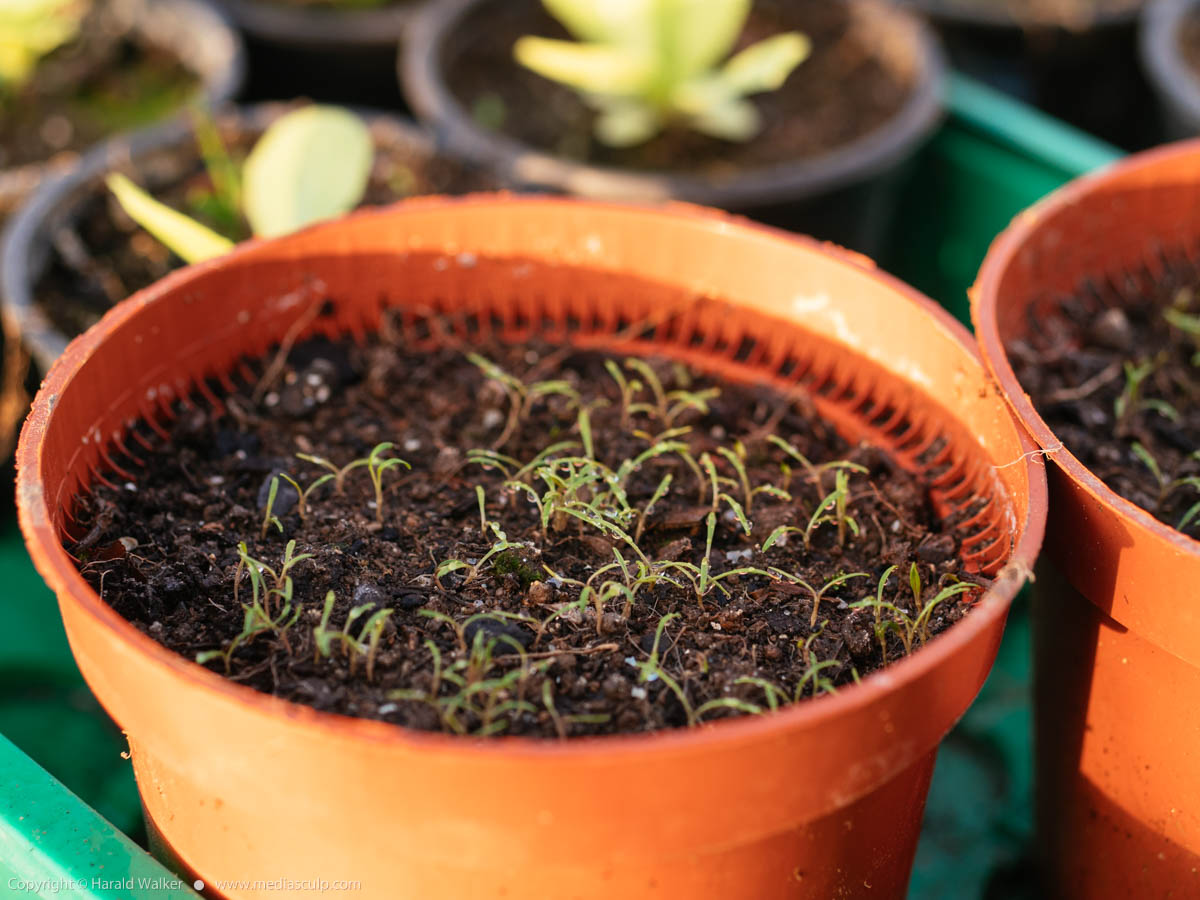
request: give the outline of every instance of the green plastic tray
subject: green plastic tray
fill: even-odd
[[[9,507],[0,518],[0,572],[6,628],[0,631],[0,735],[0,772],[4,772],[0,806],[0,896],[12,879],[74,885],[57,896],[151,898],[194,896],[185,885],[164,889],[170,876],[129,838],[142,839],[141,810],[122,738],[86,689],[72,661],[54,601],[27,559]],[[1022,209],[1071,178],[1115,160],[1120,152],[963,77],[951,80],[947,122],[918,158],[898,219],[902,225],[881,265],[933,296],[966,322],[966,293],[993,237]],[[1015,605],[995,669],[974,706],[944,744],[935,774],[910,894],[918,900],[1033,897],[1024,857],[1031,838],[1032,757],[1029,688],[1029,627],[1023,599]],[[134,879],[107,893],[90,888],[100,871]]]

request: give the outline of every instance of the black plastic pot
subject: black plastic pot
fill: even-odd
[[[245,51],[238,33],[230,27],[224,16],[207,0],[109,0],[114,12],[150,43],[168,50],[200,79],[206,102],[214,106],[232,99],[241,87],[246,69]],[[47,164],[36,163],[0,171],[0,218],[14,210],[48,174],[47,167],[66,164],[59,162]]]
[[[626,170],[583,164],[545,153],[505,135],[482,129],[448,88],[443,74],[447,50],[465,19],[493,6],[499,15],[511,4],[534,3],[538,0],[439,0],[429,4],[413,19],[400,60],[400,74],[406,97],[416,114],[430,125],[440,146],[494,169],[506,180],[527,187],[602,199],[633,201],[684,200],[748,215],[766,222],[810,234],[874,255],[881,253],[902,184],[905,164],[939,123],[945,64],[937,39],[926,26],[910,14],[874,0],[844,0],[862,6],[864,16],[876,16],[879,29],[897,38],[897,45],[910,54],[917,82],[904,108],[882,128],[820,157],[745,171],[719,181],[699,175]]]
[[[1152,91],[1136,60],[1138,7],[1106,12],[1099,9],[1088,22],[1040,21],[1023,20],[1008,4],[961,0],[899,0],[906,5],[927,15],[940,31],[953,67],[1128,150],[1136,150],[1158,143],[1162,136],[1153,110]]]
[[[194,135],[188,123],[174,122],[110,140],[88,152],[75,167],[44,184],[8,224],[0,241],[0,310],[29,350],[35,368],[45,373],[75,335],[64,333],[48,318],[36,301],[37,286],[49,264],[54,236],[83,213],[86,204],[107,193],[103,178],[112,171],[138,172],[139,180],[149,188],[170,183],[195,166],[196,152],[178,153],[180,146],[194,147]],[[363,111],[377,148],[393,147],[411,151],[416,155],[433,157],[436,153],[432,140],[421,129],[396,116]],[[226,111],[216,118],[219,128],[256,137],[277,117],[294,106],[283,104],[263,104]],[[492,189],[504,186],[483,173],[472,189]]]
[[[343,9],[287,4],[270,0],[215,0],[244,34],[250,50],[250,75],[245,96],[249,100],[277,99],[304,95],[316,100],[391,109],[403,108],[404,102],[394,78],[397,51],[409,22],[424,0],[405,0],[379,8]]]
[[[1158,96],[1166,135],[1173,139],[1193,136],[1200,133],[1200,76],[1184,57],[1181,44],[1183,27],[1190,17],[1200,16],[1200,2],[1196,0],[1155,0],[1144,9],[1140,46],[1142,64]]]

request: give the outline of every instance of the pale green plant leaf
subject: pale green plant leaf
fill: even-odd
[[[561,23],[579,40],[610,43],[619,43],[645,29],[647,4],[644,0],[543,0],[543,5],[551,15]]]
[[[795,68],[808,58],[812,48],[810,38],[797,32],[790,32],[765,39],[743,50],[730,59],[721,70],[720,78],[734,91],[740,94],[750,94],[779,89]]]
[[[269,237],[290,233],[307,225],[343,214],[358,205],[366,190],[374,154],[370,133],[360,118],[347,110],[325,106],[309,106],[284,115],[273,123],[258,141],[246,161],[243,170],[243,207],[254,234]]]
[[[106,184],[126,213],[137,223],[186,262],[195,263],[223,255],[233,248],[233,243],[200,223],[156,200],[122,174],[112,173],[106,179]]]
[[[641,102],[629,101],[630,102],[606,104],[595,123],[596,135],[601,142],[614,147],[630,147],[646,142],[661,130],[662,119],[655,109]]]
[[[517,61],[538,74],[576,89],[596,94],[633,95],[643,90],[653,73],[653,67],[649,59],[624,47],[598,44],[581,44],[537,37],[529,36],[519,39],[514,47],[514,54]]]
[[[671,41],[674,60],[674,77],[683,80],[712,68],[732,51],[744,27],[752,5],[751,0],[665,0],[659,4],[663,17],[659,26],[664,30],[663,39]]]
[[[761,130],[761,117],[754,105],[746,100],[732,100],[725,103],[711,107],[694,116],[691,121],[695,129],[710,136],[729,141],[747,141]]]

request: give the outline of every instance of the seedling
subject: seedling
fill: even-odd
[[[302,453],[296,453],[297,458],[329,470],[330,474],[333,479],[336,493],[340,495],[344,493],[345,477],[353,470],[367,465],[367,457],[354,460],[345,466],[340,467],[324,457]]]
[[[482,629],[476,631],[469,648],[465,646],[464,631],[469,622],[484,618],[497,618],[492,614],[474,616],[460,625],[450,617],[431,611],[421,610],[432,618],[450,623],[454,628],[459,642],[467,656],[446,667],[440,651],[432,641],[424,642],[433,657],[434,675],[428,690],[405,689],[389,693],[389,699],[425,703],[436,711],[445,729],[458,734],[493,735],[507,730],[513,713],[537,713],[536,707],[520,697],[529,678],[544,671],[551,662],[530,665],[523,647],[508,635],[486,637]],[[520,666],[494,678],[487,677],[495,666],[495,650],[505,642],[511,644],[521,661]],[[442,696],[441,688],[448,685],[453,690],[449,696]]]
[[[82,23],[91,8],[90,0],[8,0],[0,5],[0,94],[8,94],[20,88],[32,75],[40,61],[55,50],[75,40],[79,34]]]
[[[411,471],[411,465],[406,461],[397,457],[384,457],[383,454],[391,450],[395,445],[390,442],[383,442],[374,447],[367,458],[366,466],[374,489],[376,512],[376,521],[382,524],[384,511],[382,479],[385,472],[400,465]]]
[[[653,643],[649,658],[645,661],[634,663],[639,672],[639,683],[643,684],[660,680],[676,698],[684,711],[689,726],[699,725],[706,714],[721,709],[731,709],[748,714],[757,715],[763,712],[761,707],[738,698],[730,697],[716,698],[694,708],[681,684],[661,667],[660,646],[665,627],[678,616],[677,612],[662,616],[657,624]]]
[[[792,496],[786,491],[773,485],[761,485],[752,487],[745,465],[746,451],[741,441],[735,441],[733,450],[723,446],[716,449],[726,459],[735,470],[742,493],[744,509],[747,516],[751,514],[754,498],[760,494],[765,494],[779,500],[790,501]]]
[[[909,586],[913,596],[914,617],[898,605],[882,600],[885,585],[895,568],[891,567],[881,576],[875,598],[867,599],[850,604],[851,609],[864,608],[872,609],[875,615],[875,636],[880,645],[883,661],[886,665],[888,655],[886,639],[888,633],[895,633],[903,646],[905,655],[910,655],[914,649],[924,645],[930,637],[929,626],[933,614],[940,605],[953,597],[977,588],[975,584],[968,582],[957,582],[941,588],[930,600],[922,605],[923,587],[919,570],[914,562],[909,569]]]
[[[264,608],[269,613],[273,605],[272,598],[277,599],[283,606],[291,603],[293,591],[293,582],[290,573],[297,564],[314,556],[309,553],[295,554],[296,540],[290,540],[286,545],[283,560],[277,570],[264,563],[249,556],[245,542],[238,544],[239,561],[234,580],[234,600],[238,601],[240,578],[243,571],[247,572],[251,582],[253,594],[253,603],[257,604],[261,595]],[[269,575],[271,580],[269,584],[264,577]]]
[[[819,495],[824,492],[824,475],[828,472],[846,471],[865,475],[869,472],[864,466],[845,460],[837,460],[817,465],[813,464],[804,454],[793,445],[776,435],[767,435],[767,441],[780,449],[792,459],[800,464],[809,479],[815,486]],[[784,476],[783,489],[789,490],[793,472],[789,466],[784,463],[781,467]]]
[[[255,236],[273,237],[286,234],[313,223],[339,215],[359,205],[365,193],[374,157],[373,143],[367,127],[355,114],[341,108],[313,105],[283,115],[265,131],[248,156],[242,169],[239,187],[230,182],[230,174],[222,164],[210,169],[210,175],[217,189],[240,198],[241,211]],[[193,263],[223,255],[232,248],[234,235],[224,235],[153,198],[124,175],[113,173],[105,181],[126,213],[185,262]],[[200,143],[209,162],[228,156],[212,146],[216,131],[205,134]]]
[[[307,487],[303,487],[289,475],[281,472],[280,477],[289,483],[296,491],[298,496],[297,505],[297,510],[302,522],[306,522],[310,497],[315,490],[335,478],[333,474],[322,475],[313,480]]]
[[[264,515],[259,534],[260,541],[265,540],[271,525],[275,526],[279,532],[283,533],[283,526],[280,520],[272,513],[279,486],[279,476],[274,476],[270,481],[267,500],[264,510]]]
[[[515,432],[521,420],[527,417],[534,402],[543,397],[558,395],[567,397],[571,404],[578,405],[580,401],[579,393],[565,380],[552,380],[526,384],[520,379],[507,372],[491,360],[473,352],[466,354],[468,360],[479,369],[489,379],[500,385],[507,397],[509,404],[509,411],[504,428],[494,443],[492,450],[505,446]]]
[[[411,470],[411,465],[406,461],[397,457],[385,457],[384,454],[394,448],[393,442],[382,442],[374,447],[366,457],[353,460],[345,466],[339,468],[336,464],[323,457],[309,454],[297,453],[297,458],[325,468],[331,473],[337,493],[344,494],[344,482],[348,473],[357,468],[366,468],[374,489],[376,521],[382,524],[384,511],[382,478],[386,471],[397,466],[402,466]],[[318,483],[324,482],[319,479]]]
[[[642,378],[627,378],[615,361],[606,359],[605,369],[616,383],[621,395],[622,427],[630,430],[634,415],[641,415],[659,423],[665,429],[656,436],[637,428],[633,434],[655,444],[686,434],[691,429],[675,425],[684,412],[693,411],[706,415],[709,411],[708,402],[720,395],[719,389],[711,388],[695,392],[684,388],[668,391],[652,367],[643,360],[632,358],[625,360],[625,367]],[[652,402],[638,400],[639,394],[648,387]]]
[[[1124,365],[1125,384],[1122,392],[1114,402],[1114,413],[1116,417],[1116,432],[1120,435],[1128,433],[1131,421],[1144,412],[1155,412],[1174,422],[1178,422],[1180,418],[1178,411],[1166,401],[1145,397],[1145,383],[1160,367],[1162,360],[1157,358],[1136,363],[1126,361]]]
[[[1186,334],[1190,337],[1197,348],[1191,358],[1191,365],[1200,367],[1200,315],[1187,313],[1184,309],[1172,305],[1164,311],[1164,317],[1171,326]]]
[[[838,575],[828,581],[818,589],[807,581],[779,570],[773,570],[780,578],[805,589],[809,594],[812,604],[812,610],[810,618],[810,628],[815,629],[818,621],[821,601],[836,587],[852,579],[863,577],[869,577],[867,573],[859,572]]]
[[[266,564],[249,556],[245,542],[238,545],[239,562],[234,578],[234,598],[237,603],[242,571],[248,572],[252,589],[251,604],[241,604],[244,612],[242,630],[223,650],[204,651],[196,655],[196,662],[203,665],[215,659],[222,659],[227,675],[230,671],[232,657],[238,648],[259,634],[268,631],[277,634],[290,653],[287,633],[299,616],[301,606],[292,604],[293,582],[289,573],[294,566],[305,559],[313,558],[311,554],[295,554],[295,540],[286,546],[283,562],[277,571]],[[272,606],[278,606],[278,613],[272,613]],[[271,580],[269,584],[265,578],[268,574]]]
[[[710,492],[711,500],[711,515],[716,515],[723,500],[728,505],[738,523],[748,536],[752,531],[752,527],[740,502],[721,489],[724,485],[731,485],[736,489],[737,483],[718,475],[714,461],[708,453],[703,453],[699,461],[701,466],[707,474],[711,488]]]
[[[435,578],[440,585],[440,580],[447,575],[457,571],[466,571],[467,575],[464,584],[469,584],[474,581],[486,570],[488,565],[500,554],[518,545],[508,541],[505,533],[496,522],[487,522],[488,527],[492,530],[495,539],[483,556],[474,562],[453,558],[441,562],[435,569]]]
[[[513,48],[517,60],[537,73],[575,89],[598,113],[594,132],[601,142],[614,146],[634,146],[648,140],[670,125],[679,124],[720,139],[743,141],[755,136],[761,125],[758,111],[745,97],[780,88],[790,73],[810,54],[810,41],[798,32],[783,33],[754,44],[725,61],[742,32],[751,9],[751,0],[628,0],[600,3],[590,0],[543,0],[545,6],[581,43],[525,36]]]
[[[380,640],[393,611],[389,609],[380,610],[371,615],[359,630],[357,639],[351,635],[351,626],[360,616],[374,607],[374,602],[355,606],[349,612],[342,628],[336,631],[330,628],[329,622],[335,601],[335,593],[331,590],[326,594],[321,620],[313,629],[314,663],[321,657],[331,658],[335,642],[343,649],[350,661],[350,672],[353,676],[358,658],[362,655],[366,660],[366,676],[368,681],[373,680],[374,666]]]
[[[840,468],[835,471],[835,489],[821,501],[813,513],[804,532],[804,542],[806,549],[811,548],[811,541],[816,531],[822,524],[829,523],[836,525],[838,545],[845,547],[847,531],[856,537],[861,533],[856,519],[848,512],[850,502],[849,477],[846,469]]]
[[[1181,489],[1187,487],[1200,491],[1200,476],[1188,476],[1172,479],[1165,475],[1158,463],[1149,451],[1140,442],[1134,442],[1131,447],[1132,452],[1152,473],[1159,487],[1156,508],[1161,508],[1173,493]],[[1177,530],[1182,530],[1200,515],[1200,502],[1196,502],[1184,515],[1177,526]],[[1192,459],[1200,461],[1200,450],[1192,454]]]
[[[800,652],[805,669],[801,675],[796,687],[793,699],[797,703],[802,697],[806,687],[811,686],[811,696],[815,698],[822,693],[838,693],[833,681],[823,674],[826,670],[839,668],[841,664],[835,659],[820,660],[812,647],[824,630],[823,626],[812,633],[803,641],[797,641],[797,646]]]

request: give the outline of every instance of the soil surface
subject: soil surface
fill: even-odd
[[[79,39],[54,51],[40,62],[31,79],[12,96],[0,97],[0,169],[41,161],[64,152],[81,150],[112,133],[136,128],[164,118],[190,100],[201,88],[198,79],[176,57],[140,39],[135,33],[115,31],[102,2],[82,24]]]
[[[714,178],[730,177],[739,171],[818,157],[871,133],[897,114],[913,91],[916,68],[913,51],[897,33],[867,23],[868,17],[853,17],[846,4],[824,0],[758,0],[738,47],[790,30],[798,30],[811,37],[813,50],[780,90],[752,96],[765,122],[763,133],[746,143],[730,143],[682,129],[672,129],[638,148],[612,149],[592,137],[594,112],[571,90],[537,75],[513,62],[512,48],[519,36],[570,37],[534,0],[509,3],[486,3],[462,21],[452,45],[444,48],[446,82],[464,108],[481,122],[540,150],[593,164],[640,170],[695,171]]]
[[[1011,342],[1007,349],[1018,379],[1053,432],[1082,464],[1122,496],[1176,529],[1200,500],[1200,309],[1200,270],[1185,261],[1168,266],[1164,277],[1128,276],[1118,283],[1087,283],[1073,297],[1053,298],[1038,307],[1027,337]],[[1199,507],[1183,531],[1193,537],[1200,537]]]
[[[649,731],[760,711],[844,686],[884,665],[899,658],[923,644],[924,631],[905,632],[902,622],[918,617],[911,578],[914,565],[922,604],[966,575],[957,559],[959,537],[933,514],[926,489],[870,445],[849,446],[810,412],[804,397],[724,383],[663,360],[635,363],[589,351],[535,345],[496,345],[425,352],[407,350],[399,328],[390,323],[364,346],[317,339],[253,365],[254,379],[226,400],[230,415],[216,420],[202,410],[181,411],[165,449],[145,455],[132,481],[120,474],[79,503],[76,541],[67,544],[91,584],[116,610],[157,641],[187,657],[229,649],[249,621],[254,563],[239,562],[239,541],[249,557],[278,571],[292,541],[295,554],[312,554],[292,566],[291,613],[277,595],[262,612],[274,619],[229,653],[229,677],[267,693],[322,709],[429,730],[552,736]],[[306,491],[326,469],[296,454],[317,455],[345,467],[385,441],[395,443],[375,456],[407,461],[379,471],[383,506],[378,508],[371,467],[361,465],[309,491],[306,502],[279,474],[287,473]],[[929,637],[966,615],[979,592],[967,586],[931,609]],[[834,507],[802,534],[839,482],[836,466],[811,471],[795,453],[817,466],[842,462],[846,518],[840,534]],[[878,635],[873,610],[849,606],[878,592],[898,609],[882,609]],[[499,464],[481,464],[473,452],[490,448]],[[225,667],[219,655],[201,658],[218,673]],[[753,531],[747,536],[734,506],[744,509]],[[714,508],[709,459],[719,480]]]
[[[63,227],[55,236],[49,264],[33,290],[35,299],[55,325],[70,338],[89,328],[114,304],[182,265],[181,261],[128,217],[98,178],[80,195],[72,227]],[[492,189],[496,186],[486,175],[429,155],[384,119],[370,123],[377,151],[364,205],[381,205],[419,194],[451,194]],[[220,232],[236,239],[248,237],[249,229],[244,220],[221,217],[214,212],[212,182],[193,140],[146,156],[129,174],[160,200],[203,221]],[[260,132],[237,117],[220,121],[224,141],[236,166],[240,166]]]

